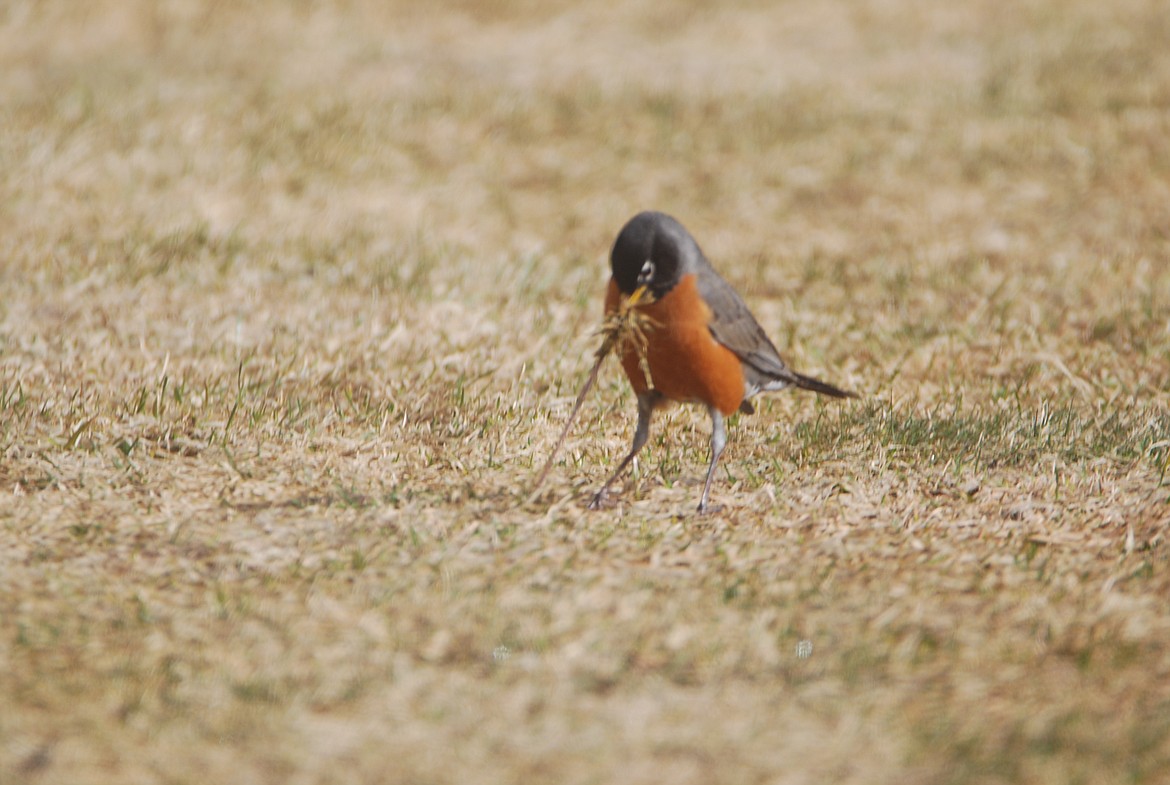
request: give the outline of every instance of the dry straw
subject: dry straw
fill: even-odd
[[[610,352],[616,348],[620,356],[625,356],[631,349],[637,353],[644,377],[650,378],[647,356],[646,331],[656,326],[654,320],[638,309],[639,305],[650,305],[653,301],[653,295],[643,286],[621,302],[616,310],[608,312],[598,333],[602,335],[602,343],[595,353],[595,361],[584,384],[579,392],[569,416],[532,488],[532,494],[536,493],[545,479],[588,393],[596,381],[601,365]]]

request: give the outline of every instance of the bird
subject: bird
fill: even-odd
[[[709,466],[697,511],[711,512],[710,493],[716,467],[727,441],[724,418],[734,412],[754,413],[753,396],[794,386],[834,398],[857,398],[857,394],[795,371],[786,364],[739,294],[714,268],[690,233],[678,220],[662,212],[644,211],[631,218],[618,233],[610,254],[611,277],[608,283],[604,305],[607,316],[632,306],[645,317],[644,344],[641,350],[629,340],[619,351],[622,367],[637,397],[637,419],[631,447],[615,471],[593,497],[589,509],[601,509],[611,487],[647,443],[653,412],[673,402],[701,404],[707,408],[712,424]]]

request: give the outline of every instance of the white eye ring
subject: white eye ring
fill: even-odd
[[[639,274],[638,280],[643,283],[648,282],[652,279],[655,272],[655,266],[652,260],[646,260],[643,265]]]

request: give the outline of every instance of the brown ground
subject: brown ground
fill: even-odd
[[[1170,15],[1157,0],[938,3],[908,0],[774,4],[469,2],[432,6],[362,2],[12,2],[0,8],[0,783],[712,783],[1158,783],[1170,777],[1170,477]],[[527,490],[557,435],[596,346],[608,247],[625,218],[651,206],[679,216],[748,301],[792,365],[865,393],[851,404],[780,393],[734,424],[714,495],[722,514],[694,516],[706,455],[706,414],[684,407],[661,419],[634,477],[599,514],[583,506],[625,450],[635,407],[615,362],[606,367],[540,497]]]

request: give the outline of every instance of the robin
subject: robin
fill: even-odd
[[[753,413],[752,396],[793,386],[837,398],[851,398],[857,395],[790,369],[738,294],[713,268],[692,236],[677,220],[663,213],[647,211],[634,216],[621,230],[611,252],[611,274],[604,306],[608,315],[617,311],[626,300],[646,316],[644,356],[632,344],[625,347],[620,360],[637,397],[638,419],[630,451],[591,501],[590,509],[600,508],[610,487],[646,444],[653,412],[673,401],[706,405],[712,421],[711,455],[698,511],[707,512],[714,471],[726,443],[724,417],[734,412]]]

